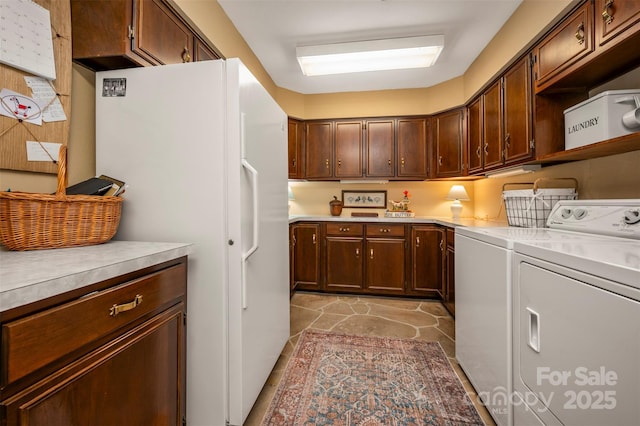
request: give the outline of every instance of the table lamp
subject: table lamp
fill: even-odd
[[[453,185],[450,190],[447,196],[447,200],[454,200],[451,205],[451,210],[453,219],[459,219],[462,208],[461,200],[466,201],[470,200],[470,199],[463,185]]]

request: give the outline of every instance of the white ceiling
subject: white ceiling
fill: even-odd
[[[428,87],[462,75],[523,0],[217,0],[274,81],[278,86],[304,94]],[[432,68],[346,74],[334,76],[320,76],[308,77],[303,75],[295,57],[296,46],[436,34],[444,34],[445,46],[436,64]]]

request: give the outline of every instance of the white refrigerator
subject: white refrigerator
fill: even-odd
[[[190,426],[242,425],[289,337],[288,216],[287,175],[287,116],[244,65],[237,59],[211,61],[101,72],[96,73],[96,172],[127,182],[121,221],[115,238],[121,240],[194,242],[194,253],[189,257],[187,307],[187,421]]]

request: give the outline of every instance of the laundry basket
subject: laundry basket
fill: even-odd
[[[541,178],[532,183],[507,183],[503,185],[503,196],[508,222],[510,226],[533,228],[545,227],[547,219],[556,203],[561,200],[572,200],[577,198],[578,181],[573,178]],[[524,186],[533,186],[528,189],[521,189],[505,190],[509,186],[516,186],[514,185]]]

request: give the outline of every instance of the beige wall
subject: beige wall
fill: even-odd
[[[305,119],[387,115],[428,114],[463,104],[489,80],[504,68],[506,63],[525,48],[537,34],[545,30],[571,3],[566,0],[525,0],[502,29],[473,63],[464,75],[430,88],[410,90],[393,90],[358,93],[342,93],[315,95],[304,95],[277,87],[234,27],[217,2],[212,0],[174,0],[176,4],[217,48],[227,57],[240,57],[289,115]],[[317,183],[297,182],[293,184],[298,199],[292,203],[292,214],[328,214],[328,201],[345,189],[386,189],[390,199],[399,198],[402,190],[407,189],[413,194],[412,206],[419,215],[448,216],[449,201],[443,200],[452,182],[406,182],[381,185],[361,184],[348,186],[335,183]],[[526,178],[551,175],[579,176],[581,183],[581,196],[588,198],[610,198],[608,194],[624,197],[640,197],[637,192],[639,175],[635,169],[639,161],[637,152],[618,156],[545,168],[543,172]],[[94,73],[74,64],[72,90],[72,112],[69,148],[69,183],[75,183],[95,174]],[[501,181],[479,180],[464,182],[472,200],[464,203],[463,216],[494,217],[500,204]],[[55,190],[55,176],[2,170],[0,174],[0,185],[15,190],[38,192],[51,192]]]

